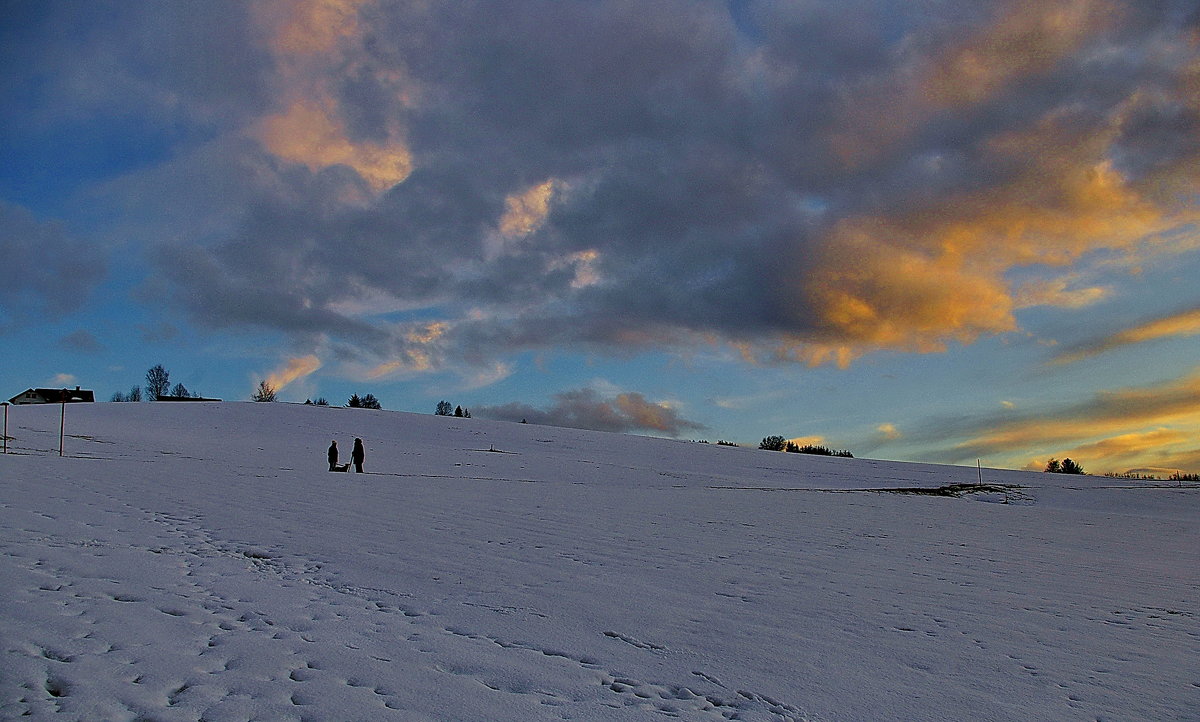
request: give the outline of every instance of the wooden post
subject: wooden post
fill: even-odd
[[[5,402],[3,403],[4,411],[3,434],[3,453],[7,455],[7,446],[8,436],[7,432],[8,422],[8,410],[9,404]]]

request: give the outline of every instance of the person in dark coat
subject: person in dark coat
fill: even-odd
[[[328,450],[329,471],[336,471],[339,457],[339,452],[336,441],[334,440]]]
[[[352,460],[354,464],[356,473],[364,473],[362,466],[365,456],[365,451],[362,440],[361,438],[356,438],[353,450],[352,451]]]

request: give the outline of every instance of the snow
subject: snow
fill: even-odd
[[[868,490],[973,485],[977,469],[822,457],[481,420],[280,404],[192,404],[81,404],[66,407],[66,456],[58,457],[59,406],[10,408],[10,454],[0,458],[0,718],[204,720],[1197,720],[1200,710],[1200,488],[983,469],[987,489],[954,497]],[[366,440],[366,475],[328,473],[324,453],[333,438],[346,454],[356,436]]]

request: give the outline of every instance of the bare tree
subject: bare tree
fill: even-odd
[[[148,370],[146,374],[146,392],[150,400],[156,400],[161,396],[166,396],[170,387],[169,380],[169,372],[160,364],[158,364]]]

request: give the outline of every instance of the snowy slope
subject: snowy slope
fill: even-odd
[[[66,458],[58,458],[59,407],[10,409],[10,454],[0,460],[0,716],[98,720],[655,720],[1200,720],[1200,490],[1046,474],[983,470],[992,490],[958,497],[864,491],[975,483],[976,469],[829,458],[479,420],[278,404],[93,404],[67,407]],[[330,474],[323,459],[331,438],[346,457],[356,435],[367,442],[366,475]]]

